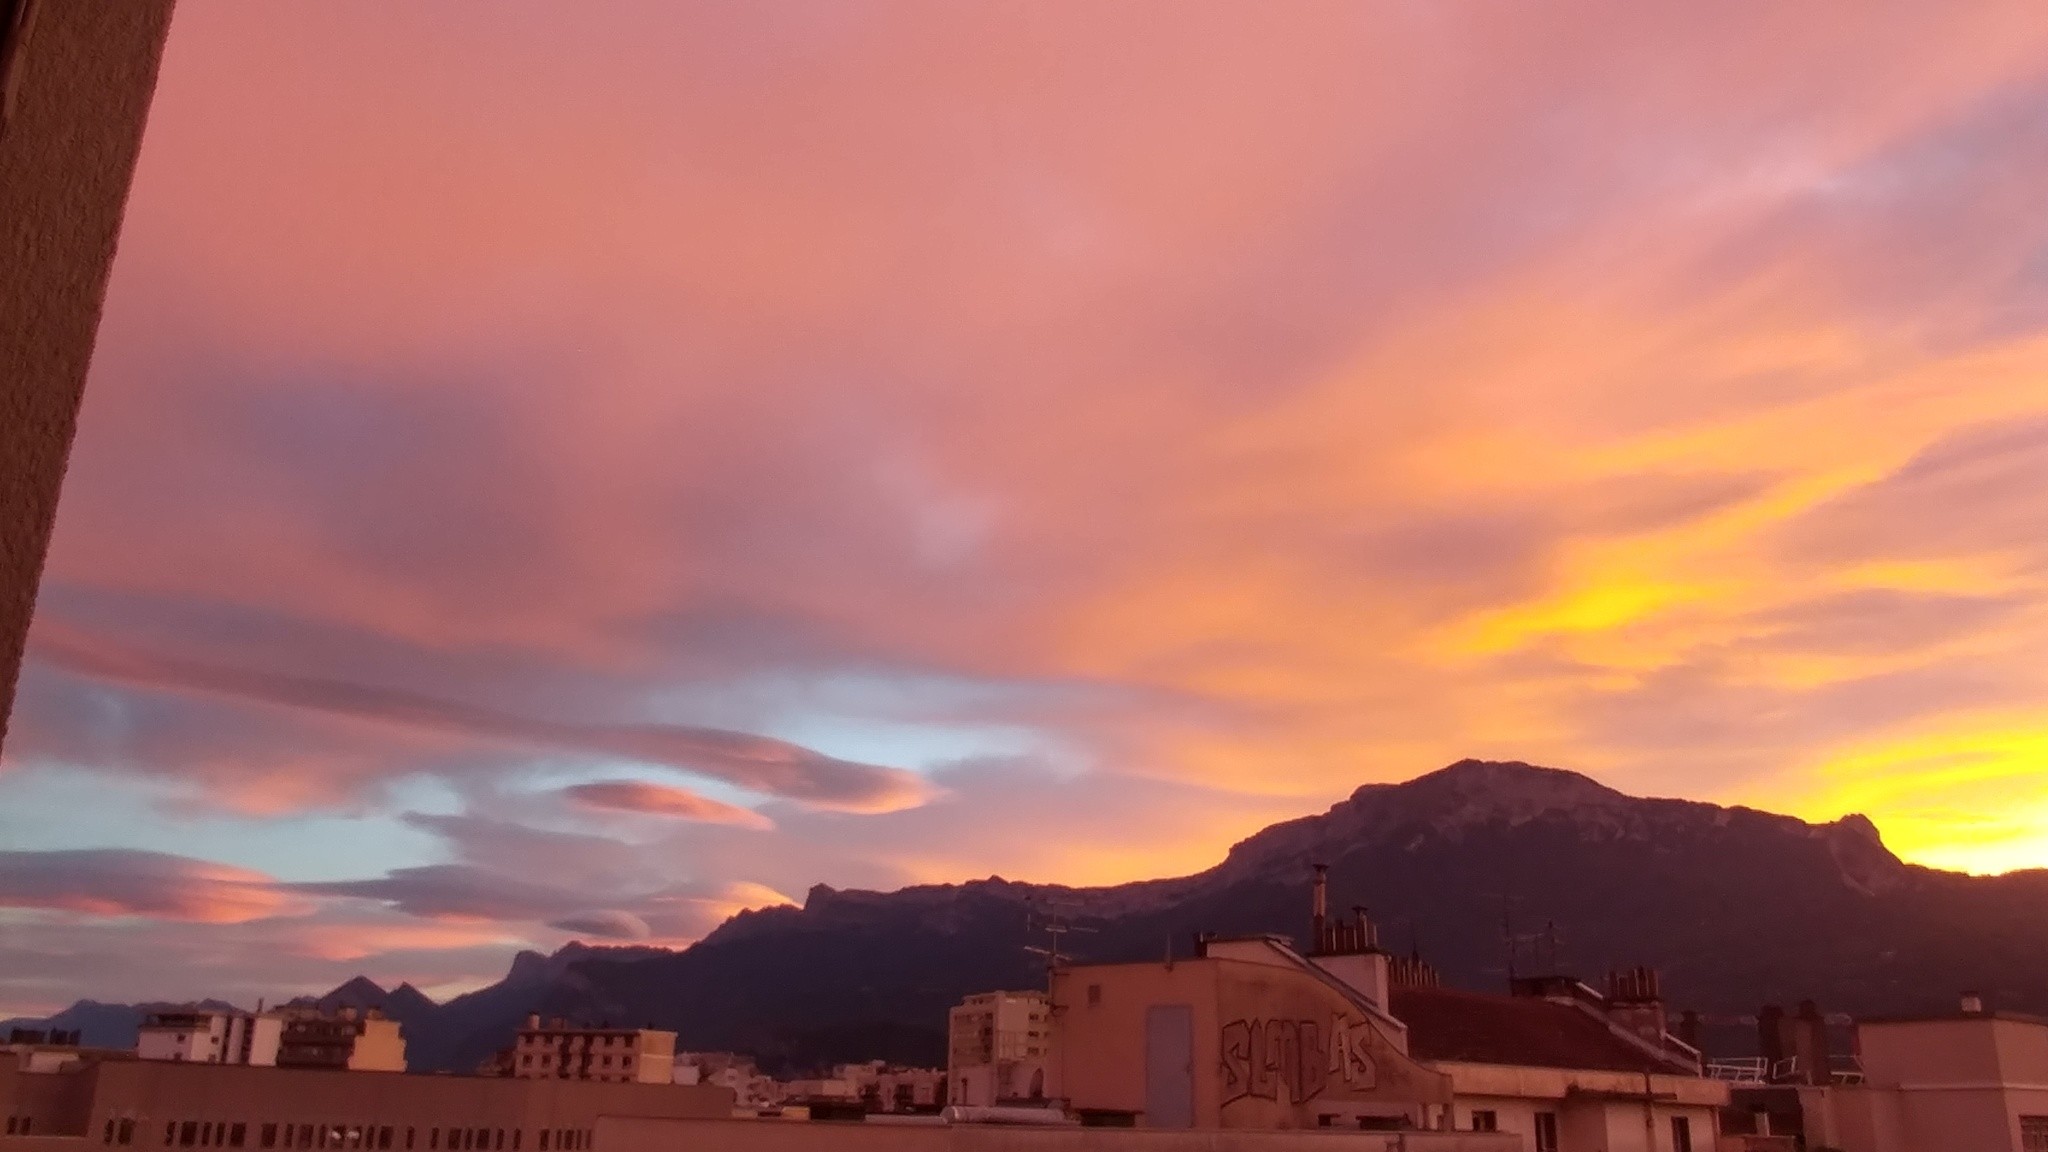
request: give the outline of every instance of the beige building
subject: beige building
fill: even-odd
[[[1703,1076],[1698,1053],[1663,1030],[1652,977],[1639,970],[1613,982],[1649,993],[1649,998],[1603,994],[1574,979],[1518,980],[1511,995],[1445,989],[1428,982],[1393,988],[1390,1007],[1409,1027],[1411,1054],[1450,1078],[1454,1101],[1453,1128],[1514,1133],[1522,1152],[1711,1152],[1716,1146],[1720,1112],[1730,1099],[1729,1085]]]
[[[1071,967],[1056,972],[1052,992],[1058,1031],[1054,1064],[1056,1087],[1078,1114],[1092,1121],[1154,1128],[1263,1129],[1329,1128],[1428,1129],[1443,1126],[1452,1102],[1450,1078],[1408,1057],[1406,1029],[1364,991],[1309,960],[1279,937],[1203,941],[1199,956],[1190,960]],[[1357,963],[1365,988],[1383,975],[1383,962]]]
[[[223,1064],[276,1065],[285,1021],[277,1014],[244,1012],[235,1010],[191,1009],[151,1013],[139,1028],[136,1054],[141,1059]]]
[[[598,1116],[726,1117],[731,1111],[731,1094],[716,1087],[426,1075],[403,1075],[126,1059],[82,1062],[63,1072],[25,1072],[9,1057],[0,1056],[0,1112],[13,1121],[11,1135],[69,1136],[94,1145],[144,1149],[336,1149],[378,1152],[585,1152]]]
[[[646,1029],[582,1028],[572,1026],[559,1019],[543,1022],[538,1015],[530,1015],[517,1037],[510,1055],[509,1075],[520,1078],[545,1078],[659,1084],[674,1082],[676,1033]]]
[[[996,991],[969,996],[949,1012],[949,1055],[946,1098],[950,1103],[971,1106],[991,1106],[1005,1102],[1045,1100],[1050,1095],[1048,1063],[1052,1041],[1052,1026],[1047,994],[1034,991]]]
[[[1958,1011],[1946,1016],[1859,1020],[1854,1029],[1855,1054],[1849,1070],[1835,1070],[1832,1075],[1738,1091],[1743,1101],[1728,1113],[1731,1144],[1767,1149],[1774,1138],[1789,1148],[1794,1141],[1773,1129],[1795,1130],[1808,1148],[1831,1147],[1854,1152],[2048,1152],[2048,1019],[1990,1010],[1976,996],[1965,996]]]
[[[1309,953],[1301,954],[1284,938],[1203,939],[1194,960],[1071,967],[1056,972],[1050,1009],[1057,1031],[1052,1067],[1057,1091],[1082,1118],[1157,1128],[1248,1130],[1320,1128],[1401,1132],[1403,1140],[1442,1133],[1475,1133],[1522,1152],[1704,1152],[1715,1147],[1720,1108],[1729,1101],[1729,1085],[1704,1078],[1698,1052],[1669,1033],[1654,973],[1642,968],[1612,975],[1605,993],[1565,978],[1515,980],[1511,995],[1442,989],[1427,964],[1386,954],[1362,911],[1347,922],[1330,919],[1318,869]]]
[[[279,1067],[401,1072],[406,1070],[405,1042],[400,1024],[374,1009],[343,1008],[331,1014],[309,1009],[284,1009],[276,1062]]]

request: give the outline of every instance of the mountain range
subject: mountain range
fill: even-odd
[[[507,1042],[527,1012],[678,1031],[681,1048],[749,1051],[773,1071],[873,1058],[928,1065],[944,1061],[946,1009],[970,991],[1041,986],[1048,922],[1072,928],[1060,947],[1080,963],[1190,955],[1195,932],[1302,934],[1312,864],[1329,864],[1332,907],[1367,906],[1390,950],[1420,953],[1454,986],[1500,988],[1511,971],[1598,975],[1638,962],[1660,968],[1668,1001],[1729,1020],[1764,1003],[1814,998],[1830,1011],[1863,1014],[1943,1010],[1967,987],[2005,1008],[2048,1013],[2048,869],[1976,877],[1902,863],[1861,815],[1822,824],[1740,807],[1628,796],[1575,773],[1517,763],[1464,761],[1405,783],[1365,785],[1324,813],[1273,825],[1235,845],[1216,867],[1192,876],[1086,889],[986,879],[881,892],[813,887],[802,904],[742,912],[684,951],[568,945],[551,956],[521,952],[503,981],[439,1005],[404,984],[390,992],[359,977],[319,1001],[380,1008],[404,1024],[413,1068],[469,1070]],[[80,1002],[49,1026],[82,1027],[94,1043],[109,1006]]]

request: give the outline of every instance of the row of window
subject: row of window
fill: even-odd
[[[329,1149],[368,1152],[418,1151],[421,1144],[417,1128],[367,1125],[263,1123],[254,1132],[258,1149]],[[522,1152],[523,1129],[451,1127],[427,1127],[424,1142],[425,1152]],[[250,1127],[244,1122],[167,1120],[162,1144],[184,1148],[244,1148],[249,1143]],[[535,1152],[588,1152],[592,1135],[586,1129],[541,1129],[536,1132]],[[103,1144],[126,1145],[133,1143],[134,1123],[133,1119],[109,1119],[103,1131]],[[8,1135],[28,1133],[25,1117],[18,1133],[10,1118]]]
[[[11,1116],[6,1117],[5,1128],[5,1135],[30,1135],[32,1117],[26,1116]]]
[[[598,1065],[605,1068],[613,1067],[613,1058],[610,1054],[596,1058]],[[525,1054],[520,1057],[521,1067],[532,1067],[535,1061],[535,1055]],[[618,1058],[622,1068],[631,1068],[634,1059],[633,1055],[623,1055]],[[542,1054],[539,1058],[540,1065],[550,1065],[553,1061],[552,1055]],[[565,1055],[562,1061],[565,1066],[572,1063],[572,1058]],[[590,1064],[592,1058],[586,1055],[582,1058],[585,1066]]]

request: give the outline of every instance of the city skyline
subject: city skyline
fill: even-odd
[[[173,20],[0,775],[0,1016],[144,993],[167,973],[313,992],[359,970],[442,994],[498,979],[512,950],[566,942],[685,944],[737,909],[800,898],[811,883],[883,888],[991,875],[1089,885],[1197,872],[1253,830],[1470,756],[1568,767],[1625,791],[1755,806],[1819,821],[1864,812],[1905,860],[1982,873],[2048,865],[2048,403],[2048,41],[2031,4],[1897,5],[1852,26],[1814,9],[1649,13],[1609,3],[1466,15],[1437,6],[1206,6],[704,5],[304,6],[195,1]]]

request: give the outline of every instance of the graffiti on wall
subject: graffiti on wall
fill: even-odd
[[[1273,1018],[1231,1021],[1220,1030],[1224,1105],[1247,1095],[1276,1101],[1284,1089],[1288,1101],[1299,1102],[1314,1099],[1335,1083],[1348,1092],[1369,1091],[1378,1085],[1378,1068],[1371,1055],[1372,1027],[1338,1012],[1325,1021]]]

